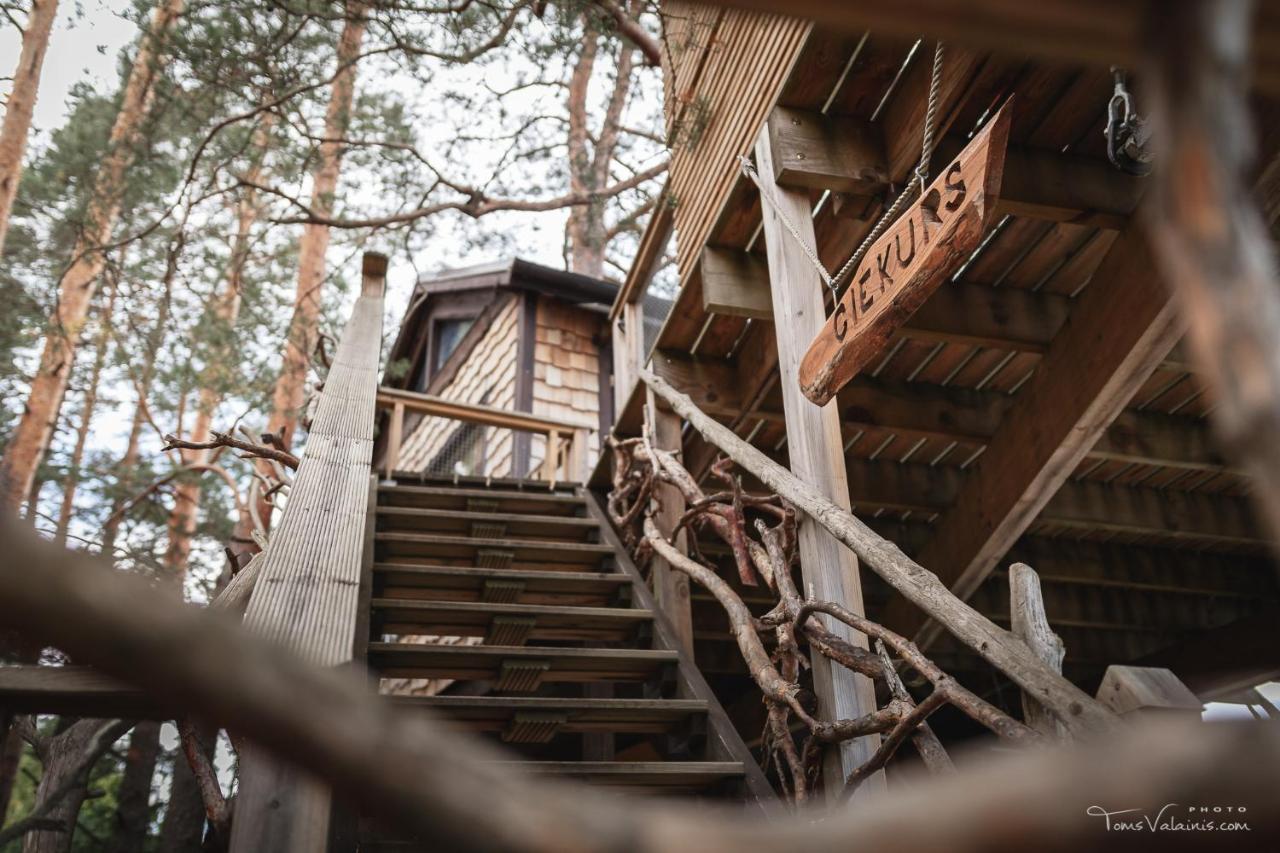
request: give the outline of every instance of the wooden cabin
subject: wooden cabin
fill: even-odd
[[[385,386],[464,404],[558,420],[598,436],[612,424],[612,356],[607,314],[618,289],[615,284],[517,259],[423,276],[417,283],[389,356]],[[535,474],[546,458],[546,439],[526,431],[417,414],[407,419],[395,469],[441,475],[518,478]],[[593,465],[600,448],[594,437],[586,450],[588,462]]]

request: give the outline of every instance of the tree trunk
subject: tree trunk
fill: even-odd
[[[43,769],[35,797],[36,808],[79,776],[78,783],[64,795],[45,816],[62,824],[60,828],[31,830],[23,838],[22,853],[66,853],[70,851],[77,817],[87,791],[87,779],[92,766],[85,767],[86,752],[92,748],[95,737],[103,725],[102,720],[79,720],[47,740],[42,758]]]
[[[124,96],[110,136],[109,147],[96,176],[87,209],[85,227],[73,250],[72,262],[60,281],[58,298],[40,360],[23,413],[0,463],[0,511],[15,513],[30,490],[37,467],[45,455],[67,385],[79,330],[83,326],[98,278],[106,261],[101,250],[109,241],[119,215],[126,172],[131,162],[133,145],[150,106],[161,61],[162,41],[183,8],[183,0],[161,0],[153,15],[150,32],[144,35],[124,92]]]
[[[622,119],[632,88],[635,66],[635,46],[629,41],[620,38],[617,55],[613,57],[614,81],[598,134],[591,149],[587,97],[599,50],[601,32],[595,12],[587,11],[584,33],[584,46],[571,75],[568,95],[569,133],[568,144],[571,193],[601,192],[611,186],[610,169],[622,130]],[[569,268],[575,272],[599,278],[604,276],[607,246],[612,235],[606,223],[607,199],[600,198],[588,204],[571,207],[566,228]],[[628,12],[619,4],[618,11],[635,19],[635,3]]]
[[[180,745],[173,758],[173,773],[169,800],[160,834],[160,853],[200,853],[202,848],[206,819],[205,809],[198,781],[191,769]],[[203,727],[198,731],[205,748],[205,754],[212,760],[216,743],[216,732]]]
[[[98,387],[107,354],[117,291],[116,281],[112,280],[101,313],[94,357],[88,382],[85,390],[82,410],[76,434],[76,438],[65,481],[61,506],[56,528],[55,539],[59,544],[65,544],[74,508],[74,502],[89,431],[97,401]]]
[[[274,389],[268,432],[283,433],[285,449],[291,448],[303,401],[305,380],[317,338],[326,256],[331,230],[325,225],[310,223],[305,226],[299,249],[300,258],[294,309],[284,353],[282,370]],[[358,0],[350,0],[346,5],[346,19],[337,50],[338,71],[333,81],[317,168],[314,174],[310,207],[319,216],[330,216],[339,175],[343,146],[340,141],[346,134],[353,99],[357,61],[365,29],[366,5]],[[269,519],[270,506],[265,504],[263,519]]]
[[[3,744],[0,748],[0,824],[4,823],[4,818],[7,813],[23,750],[25,745],[21,737],[13,728],[11,719],[7,719],[4,729],[4,735]]]
[[[21,51],[13,79],[13,86],[6,103],[3,123],[0,127],[0,254],[3,253],[10,215],[19,184],[37,95],[41,71],[58,5],[57,0],[32,0],[23,34]]]
[[[123,776],[117,794],[117,807],[114,830],[109,843],[110,853],[136,853],[142,849],[149,828],[150,814],[149,805],[153,779],[159,751],[160,722],[143,720],[134,727],[125,759]]]
[[[155,321],[148,335],[141,369],[137,381],[137,400],[125,451],[117,468],[120,473],[117,485],[118,493],[112,503],[111,512],[103,527],[101,552],[114,560],[115,544],[122,519],[122,510],[135,484],[135,474],[142,431],[146,423],[147,403],[155,373],[155,363],[169,319],[173,283],[184,242],[180,237],[169,249],[163,281],[163,292],[157,307]]]
[[[242,299],[244,272],[249,252],[251,232],[259,213],[256,193],[250,188],[240,198],[237,213],[237,231],[233,241],[225,288],[217,298],[213,310],[216,323],[220,328],[217,339],[223,343],[209,352],[202,374],[195,422],[188,439],[194,442],[210,441],[214,416],[227,383],[224,365],[238,356],[227,343],[238,318]],[[178,480],[174,493],[175,503],[169,518],[168,541],[164,562],[166,573],[184,577],[196,528],[203,473],[194,471]],[[265,120],[255,133],[256,155],[245,180],[254,185],[261,180],[262,162],[268,143],[268,125]],[[184,465],[209,463],[212,454],[210,450],[181,451]],[[242,535],[252,542],[250,530],[240,531],[247,524],[242,517],[237,523],[235,539]]]

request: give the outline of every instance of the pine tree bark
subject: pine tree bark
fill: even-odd
[[[285,450],[291,447],[303,402],[305,381],[312,354],[316,344],[325,270],[325,259],[331,232],[327,225],[307,223],[300,245],[300,257],[294,309],[284,353],[282,370],[274,389],[268,432],[283,433]],[[338,71],[333,81],[317,168],[313,176],[310,207],[320,218],[332,214],[334,195],[339,177],[344,138],[348,127],[355,86],[356,66],[366,25],[366,4],[357,0],[349,0],[346,5],[346,19],[337,50]],[[270,505],[263,505],[264,520],[269,519]]]
[[[147,420],[147,403],[155,373],[156,358],[162,343],[171,312],[172,290],[179,260],[185,244],[180,236],[168,249],[166,267],[162,282],[163,292],[156,308],[155,321],[148,334],[141,368],[136,381],[137,400],[125,449],[117,469],[120,473],[116,495],[112,503],[111,512],[103,527],[101,553],[114,559],[115,545],[123,518],[121,512],[135,484],[135,471],[140,452],[141,435]]]
[[[22,45],[16,69],[13,76],[13,87],[6,102],[3,123],[0,127],[0,253],[2,255],[13,204],[20,182],[41,72],[58,4],[57,0],[32,0],[22,38]]]
[[[83,404],[73,449],[64,483],[62,500],[55,533],[55,541],[65,545],[74,508],[74,503],[90,427],[97,403],[98,389],[107,354],[117,291],[116,282],[112,278],[102,307],[93,360],[88,382],[85,388]]]
[[[61,824],[59,828],[37,829],[28,832],[23,836],[22,853],[70,853],[78,815],[87,793],[89,775],[96,760],[126,728],[128,724],[91,719],[78,720],[67,725],[64,717],[58,733],[45,739],[40,751],[43,768],[36,792],[34,808],[38,809],[72,782],[76,784],[63,794],[44,816]]]
[[[205,829],[206,817],[204,804],[198,782],[180,747],[174,756],[173,771],[169,800],[161,827],[159,853],[201,853]],[[216,730],[201,728],[200,738],[205,747],[205,754],[212,760],[216,743]]]
[[[594,12],[585,13],[584,45],[570,78],[567,102],[569,118],[568,150],[571,193],[582,194],[605,191],[610,185],[610,170],[622,131],[622,118],[633,87],[635,67],[635,46],[627,40],[620,40],[613,64],[615,71],[613,86],[594,145],[588,122],[588,92],[598,56],[602,34]],[[607,248],[611,235],[606,220],[607,201],[602,199],[570,208],[566,229],[570,270],[598,278],[604,275]],[[619,6],[617,11],[634,16],[634,8],[628,13]]]
[[[132,151],[154,95],[154,82],[163,63],[163,42],[183,8],[184,0],[161,0],[153,13],[150,30],[143,38],[124,91],[122,103],[111,132],[109,146],[96,175],[86,214],[85,226],[73,252],[72,261],[59,283],[59,294],[37,371],[33,379],[25,408],[0,463],[0,511],[16,512],[31,488],[36,469],[46,453],[68,381],[79,334],[105,262],[102,248],[108,244],[120,212],[125,176],[132,159]]]
[[[153,779],[159,752],[160,723],[155,721],[142,721],[137,724],[132,733],[125,759],[123,775],[118,791],[114,830],[107,847],[112,853],[135,853],[142,850],[149,826],[150,812],[149,805]]]

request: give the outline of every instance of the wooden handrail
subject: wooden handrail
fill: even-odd
[[[404,439],[404,415],[408,412],[493,427],[542,434],[547,440],[545,459],[540,470],[543,478],[553,483],[559,479],[561,470],[567,479],[584,482],[588,476],[587,461],[590,436],[594,429],[588,424],[450,400],[436,396],[382,386],[378,389],[377,407],[392,410],[383,467],[389,478],[398,469],[401,446]]]

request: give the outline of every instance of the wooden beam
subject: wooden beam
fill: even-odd
[[[772,318],[772,303],[770,294],[767,262],[763,257],[740,251],[721,249],[708,246],[704,248],[699,260],[699,270],[702,280],[703,309],[708,313],[768,320]]]
[[[818,112],[775,106],[765,125],[773,152],[772,176],[776,184],[793,189],[831,190],[850,194],[867,194],[881,192],[889,182],[884,142],[879,128],[871,122],[859,119],[827,116]]]
[[[849,490],[845,475],[838,413],[834,406],[816,407],[801,395],[798,377],[800,362],[809,342],[825,323],[824,284],[780,216],[784,213],[801,228],[801,238],[813,245],[814,235],[807,192],[774,187],[773,196],[783,210],[764,209],[763,226],[768,258],[778,358],[792,472],[837,506],[848,508]],[[865,613],[856,556],[826,529],[809,521],[799,527],[799,546],[803,587],[819,599],[837,602],[859,614]],[[814,684],[822,720],[853,719],[876,710],[874,687],[870,680],[815,655],[813,662]],[[833,798],[851,772],[871,758],[879,744],[879,736],[848,740],[824,758],[825,791]],[[756,155],[763,186],[769,186],[776,171],[768,131],[763,129],[756,143]],[[856,798],[884,789],[884,774],[877,774],[861,786],[855,794]],[[845,638],[866,648],[866,637],[854,634],[840,622],[827,626]]]
[[[1146,187],[1144,179],[1121,173],[1105,161],[1052,151],[1011,146],[1006,153],[1002,183],[996,209],[997,215],[1011,215],[1116,230],[1121,230],[1137,208]],[[933,162],[945,165],[967,144],[963,137],[947,137],[939,146]]]
[[[1096,695],[1099,700],[1123,716],[1134,718],[1152,718],[1172,713],[1185,715],[1197,720],[1201,719],[1202,703],[1172,671],[1166,668],[1113,665],[1108,667]]]
[[[1164,666],[1170,668],[1197,696],[1211,698],[1280,677],[1280,648],[1275,641],[1276,626],[1280,621],[1280,605],[1272,605],[1256,614],[1219,627],[1187,634],[1178,644],[1160,650],[1137,662],[1145,666]]]
[[[842,390],[837,399],[841,418],[847,436],[857,429],[882,428],[907,436],[986,445],[995,434],[1002,418],[1017,398],[1001,393],[861,377]],[[1120,414],[1086,456],[1091,459],[1182,468],[1190,470],[1230,470],[1217,449],[1207,422],[1189,417],[1127,409]],[[688,395],[706,412],[727,417],[743,413],[746,403],[742,396],[741,365],[724,360],[692,358],[668,350],[656,351],[652,365],[654,372]],[[756,416],[781,423],[782,409],[777,398],[766,398],[755,412]]]
[[[182,710],[164,705],[147,692],[88,667],[76,666],[0,666],[0,707],[13,714],[57,714],[78,717],[107,718],[115,717],[158,720],[170,719]]]
[[[1268,541],[1258,526],[1247,499],[1233,496],[1113,485],[1094,481],[1069,481],[1062,484],[1028,523],[1078,531],[1106,531],[1159,538],[1174,542],[1192,542],[1263,549]],[[955,468],[849,458],[846,462],[852,503],[860,507],[880,507],[906,511],[948,514],[958,509],[978,475]],[[1011,548],[1013,544],[992,558],[993,564]]]
[[[936,39],[1017,56],[1032,56],[1071,64],[1084,63],[1101,67],[1137,67],[1142,57],[1150,5],[1144,0],[1047,0],[1028,4],[1011,0],[978,0],[961,3],[950,0],[865,0],[855,3],[834,3],[829,0],[709,0],[716,4],[808,19],[846,32],[874,31],[877,36]],[[1255,13],[1252,83],[1267,93],[1280,92],[1280,57],[1271,47],[1280,41],[1280,18],[1262,3]]]
[[[934,536],[920,554],[920,561],[963,599],[985,579],[997,561],[1026,530],[1181,336],[1183,326],[1163,281],[1154,273],[1154,263],[1142,230],[1135,223],[1116,240],[1032,378],[1020,392],[951,510],[942,516]],[[886,623],[914,635],[925,620],[906,600],[895,600],[886,615]],[[917,638],[926,645],[936,636],[936,626]]]

